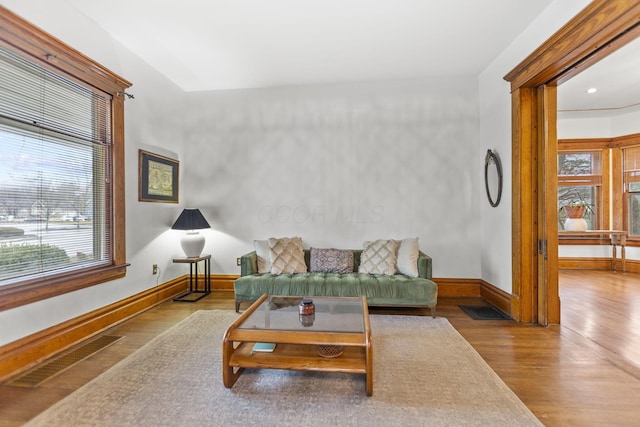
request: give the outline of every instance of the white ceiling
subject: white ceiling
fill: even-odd
[[[67,0],[78,10],[96,22],[115,38],[186,91],[213,90],[416,78],[445,75],[477,75],[502,51],[550,4],[550,0],[233,0]]]
[[[72,5],[185,91],[216,90],[419,78],[447,75],[477,75],[502,51],[550,4],[550,0],[212,0],[66,0]],[[595,110],[598,115],[615,114],[640,107],[640,79],[635,78],[640,68],[640,41],[625,47],[559,87],[558,110]],[[598,87],[596,95],[585,95],[588,87]]]
[[[613,115],[640,110],[640,39],[637,39],[559,86],[558,91],[558,110],[570,113],[573,117],[588,116],[601,116]],[[588,88],[596,88],[597,92],[593,94],[585,93]]]

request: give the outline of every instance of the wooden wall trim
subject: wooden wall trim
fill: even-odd
[[[233,284],[236,279],[240,277],[239,275],[211,275],[211,289],[221,291],[233,291],[234,289]],[[200,281],[204,280],[201,277]]]
[[[536,189],[538,180],[538,129],[537,106],[539,101],[536,90],[530,88],[522,88],[512,92],[512,191],[515,196],[512,199],[512,288],[511,315],[515,320],[527,323],[533,322],[538,311],[537,302],[532,296],[537,295],[538,271],[537,245],[538,241],[538,197]]]
[[[634,133],[625,135],[607,138],[576,138],[558,139],[558,151],[594,150],[597,149],[616,148],[640,144],[640,133]]]
[[[537,292],[538,296],[535,303],[531,302],[534,315],[531,321],[546,326],[550,323],[559,323],[560,317],[560,300],[558,292],[558,209],[557,205],[558,181],[557,116],[557,87],[552,85],[537,86],[537,108],[538,132],[535,145],[538,152],[537,168],[535,188],[544,188],[545,191],[537,193],[538,203],[538,211],[535,218],[538,223],[537,248],[542,241],[544,256],[537,257],[538,268],[537,281],[531,292]]]
[[[78,344],[130,318],[183,293],[188,287],[188,275],[184,275],[127,298],[25,337],[0,347],[0,382],[10,378],[49,358],[53,357]],[[507,293],[480,279],[452,278],[435,278],[434,280],[438,285],[438,297],[480,297],[510,315],[510,297]],[[233,292],[233,282],[239,275],[211,275],[212,289]],[[203,276],[198,276],[199,288],[203,286]]]
[[[480,297],[511,316],[511,294],[508,293],[481,279],[455,278],[432,278],[438,285],[438,298],[457,297]],[[239,277],[238,275],[218,275],[212,278],[212,289],[221,290],[233,291],[233,281]],[[610,260],[608,266],[612,266]]]
[[[587,138],[583,139],[558,139],[558,152],[567,151],[592,150],[603,150],[610,147],[612,142],[612,138]]]
[[[173,297],[185,291],[188,286],[188,276],[185,275],[143,292],[48,328],[0,347],[0,382],[19,373],[44,360],[56,355],[77,344],[101,332]]]
[[[512,305],[511,303],[512,295],[481,279],[436,278],[432,279],[438,284],[438,297],[480,297],[490,304],[496,307],[508,315],[512,316]]]
[[[60,70],[95,87],[99,88],[115,96],[133,84],[63,42],[40,29],[4,7],[0,6],[0,31],[2,43],[26,53],[40,62],[46,67]]]
[[[640,144],[640,133],[633,133],[635,134],[630,134],[611,138],[611,145],[614,147],[622,147],[630,145],[635,145]]]
[[[599,60],[615,51],[638,36],[640,29],[637,24],[640,16],[640,1],[616,0],[595,0],[584,9],[504,77],[510,82],[512,91],[525,86],[530,87],[548,83],[555,80],[565,81]]]
[[[433,278],[433,280],[438,286],[438,297],[480,297],[480,279],[446,278]]]
[[[486,301],[490,304],[496,307],[505,313],[511,316],[512,306],[511,307],[512,296],[508,293],[481,279],[480,284],[480,296]]]

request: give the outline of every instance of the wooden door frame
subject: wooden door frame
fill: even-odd
[[[546,166],[549,154],[544,152],[547,141],[555,139],[555,91],[550,92],[538,88],[546,86],[557,86],[615,51],[640,35],[640,0],[595,0],[584,9],[504,77],[511,84],[512,102],[512,270],[511,315],[515,320],[528,323],[555,324],[560,322],[560,305],[557,280],[557,246],[555,254],[555,265],[546,271],[541,271],[538,244],[540,239],[549,247],[554,240],[557,244],[557,225],[554,230],[549,224],[557,224],[557,212],[548,206],[555,205],[556,195],[544,188],[544,179],[539,174],[550,175]],[[552,253],[547,264],[553,264]],[[550,116],[554,117],[553,123],[547,120]],[[548,278],[555,273],[555,280]]]

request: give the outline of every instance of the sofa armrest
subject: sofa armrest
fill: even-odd
[[[419,253],[417,264],[418,262],[418,273],[419,277],[428,279],[432,279],[432,258],[421,251]]]
[[[241,272],[241,276],[245,276],[258,273],[257,259],[257,255],[255,251],[246,254],[241,256],[240,260]]]

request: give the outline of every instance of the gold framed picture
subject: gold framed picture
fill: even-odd
[[[179,197],[179,161],[142,150],[139,150],[139,201],[150,202],[178,203]]]

